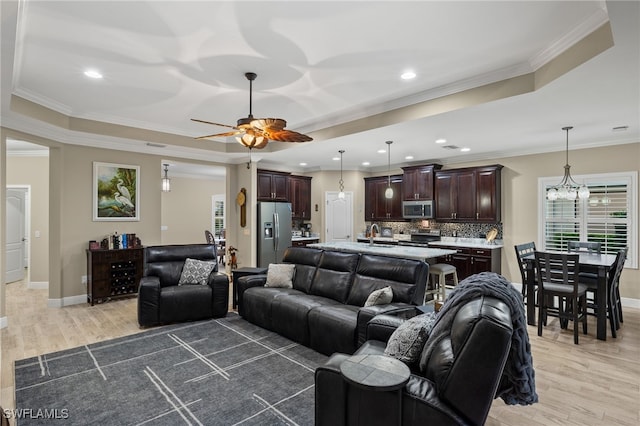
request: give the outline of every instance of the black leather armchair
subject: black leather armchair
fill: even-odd
[[[448,333],[442,338],[438,339],[431,335],[425,344],[419,363],[410,366],[412,373],[409,381],[402,390],[402,397],[399,403],[397,392],[379,392],[361,389],[347,383],[340,374],[340,364],[349,356],[344,354],[333,354],[325,365],[318,368],[315,375],[316,394],[315,421],[316,426],[330,425],[335,426],[349,424],[374,425],[396,424],[401,409],[403,425],[431,424],[436,425],[480,425],[484,423],[501,382],[501,377],[510,350],[513,330],[509,306],[497,299],[483,296],[469,301],[459,309]],[[355,354],[383,354],[387,340],[404,319],[389,315],[379,315],[369,322],[367,335],[369,339]]]
[[[144,273],[140,283],[138,295],[138,321],[141,326],[149,326],[167,323],[199,320],[225,316],[228,311],[229,285],[229,280],[226,274],[218,272],[217,260],[215,245],[203,244],[185,245],[150,246],[145,248]],[[187,258],[217,262],[209,277],[207,285],[186,285],[178,286],[183,267]]]

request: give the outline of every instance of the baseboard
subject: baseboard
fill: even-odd
[[[48,299],[48,307],[53,308],[61,308],[67,306],[75,305],[80,304],[87,303],[87,295],[79,295],[67,297],[60,299]]]
[[[629,298],[625,297],[621,297],[621,302],[623,307],[631,308],[640,309],[640,299]],[[512,283],[513,286],[519,291],[521,291],[522,287],[522,283]]]
[[[6,316],[4,317],[0,317],[0,329],[5,328],[8,326],[8,320]]]
[[[30,289],[45,289],[45,290],[49,288],[49,282],[38,282],[30,281],[29,283],[28,281],[27,288]]]

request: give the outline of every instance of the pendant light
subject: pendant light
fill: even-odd
[[[548,190],[547,193],[547,199],[551,201],[559,199],[574,200],[577,198],[584,199],[588,199],[590,195],[590,191],[586,185],[580,185],[570,176],[570,167],[568,159],[568,136],[569,130],[573,129],[572,125],[561,128],[566,132],[566,163],[564,167],[564,176],[561,182]]]
[[[162,179],[162,191],[165,192],[170,192],[171,190],[170,180],[168,176],[168,164],[163,164],[164,168],[164,176]]]
[[[340,156],[340,173],[339,188],[340,190],[338,194],[338,198],[340,199],[344,199],[345,197],[344,189],[343,172],[343,154],[346,150],[339,150]]]
[[[387,146],[388,146],[387,150],[388,154],[388,186],[386,190],[385,191],[385,198],[389,199],[393,198],[393,189],[391,188],[390,181],[390,147],[393,142],[394,141],[386,141]]]

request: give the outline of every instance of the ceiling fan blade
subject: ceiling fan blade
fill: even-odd
[[[244,132],[240,130],[236,130],[236,131],[222,133],[209,135],[197,137],[194,139],[205,139],[215,137],[225,137],[234,136],[242,133]]]
[[[193,119],[193,118],[190,120],[197,122],[214,125],[218,126],[231,128],[236,129],[238,128],[235,126],[224,124],[207,121],[198,119]]]
[[[264,131],[265,136],[271,140],[275,141],[284,142],[307,142],[313,140],[312,138],[308,136],[294,131],[283,129],[284,130],[273,131],[273,132],[265,130]]]

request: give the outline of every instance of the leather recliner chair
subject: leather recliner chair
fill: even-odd
[[[469,301],[459,309],[451,326],[450,332],[442,339],[427,338],[418,364],[410,365],[411,373],[409,381],[400,391],[389,392],[366,390],[348,384],[341,374],[340,365],[349,355],[336,353],[322,366],[317,369],[315,376],[316,393],[315,422],[316,426],[355,424],[370,426],[396,424],[401,413],[402,425],[480,425],[484,423],[501,382],[503,371],[511,346],[513,330],[510,310],[507,305],[498,299],[482,296]],[[355,353],[383,355],[388,338],[404,319],[389,315],[379,315],[369,322],[367,334],[369,340]],[[398,392],[402,393],[400,400]]]
[[[225,316],[228,312],[229,280],[226,274],[218,272],[218,266],[215,245],[203,244],[194,244],[190,245],[171,245],[146,247],[144,253],[144,272],[140,284],[138,294],[138,321],[141,326],[150,326],[176,322],[191,321]],[[183,267],[187,258],[217,262],[209,277],[207,285],[186,285],[178,286]]]

